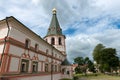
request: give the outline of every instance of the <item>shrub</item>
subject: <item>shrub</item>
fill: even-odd
[[[59,79],[62,80],[73,80],[68,78],[62,78],[64,79]]]

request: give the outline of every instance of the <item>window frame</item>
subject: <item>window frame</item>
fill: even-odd
[[[25,59],[21,59],[21,63],[20,72],[23,73],[27,73],[29,68],[29,60]],[[23,69],[22,65],[25,64],[25,67]]]
[[[60,36],[58,39],[58,44],[61,45],[62,45],[62,38]]]
[[[54,45],[55,45],[55,38],[53,36],[51,39],[51,44]]]
[[[44,66],[45,70],[44,68],[45,72],[49,72],[49,64],[47,63],[45,63],[45,68]]]
[[[32,61],[32,73],[37,73],[38,71],[38,62],[36,61]],[[35,68],[33,70],[33,66],[35,65]]]
[[[55,70],[55,72],[57,72],[57,68],[58,69],[56,64],[55,66],[54,64]]]
[[[28,49],[30,48],[30,39],[26,39],[25,42],[25,48]]]
[[[39,48],[39,46],[36,42],[35,47],[35,51],[38,52]]]

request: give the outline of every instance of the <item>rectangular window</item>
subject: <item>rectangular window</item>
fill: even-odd
[[[62,46],[62,41],[60,36],[58,41],[60,42],[58,42],[60,46],[61,44]]]
[[[59,67],[58,71],[61,72],[61,66],[59,64],[58,69]]]
[[[52,71],[55,72],[55,67],[56,66],[52,65]]]
[[[57,65],[55,65],[55,72],[57,72]]]
[[[34,73],[38,72],[38,62],[37,61],[33,61],[32,64],[32,72]]]
[[[48,64],[45,64],[45,72],[48,72]]]
[[[25,41],[25,47],[26,49],[30,48],[30,41],[31,40],[27,39]]]
[[[21,72],[23,73],[27,73],[28,72],[29,64],[29,60],[23,59],[21,61]]]
[[[37,44],[35,44],[35,50],[37,53],[39,49],[39,45]]]

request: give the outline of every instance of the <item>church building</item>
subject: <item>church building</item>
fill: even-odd
[[[32,31],[19,21],[15,18],[13,16],[9,17],[4,18],[6,19],[0,20],[0,80],[42,80],[58,80],[62,78],[63,78],[67,77],[62,75],[67,75],[68,77],[68,78],[72,76],[72,73],[70,65],[68,65],[64,64],[64,68],[62,64],[65,63],[66,59],[66,51],[65,40],[66,38],[64,34],[63,36],[62,30],[59,24],[57,17],[57,13],[56,9],[53,9],[52,13],[53,13],[52,19],[46,35],[44,38],[42,38],[38,35]]]

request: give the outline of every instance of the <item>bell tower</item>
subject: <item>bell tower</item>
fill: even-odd
[[[44,40],[48,42],[49,44],[53,45],[53,46],[64,54],[66,55],[66,50],[65,41],[65,37],[66,39],[65,35],[62,34],[62,29],[60,27],[57,17],[57,12],[55,8],[53,8],[52,13],[53,14],[51,22],[47,32],[47,34],[44,38]]]

